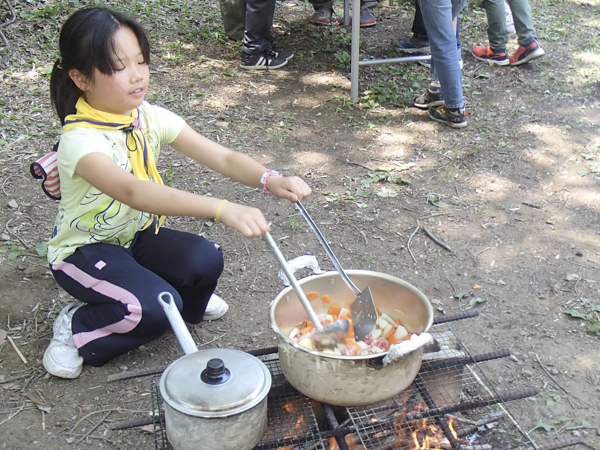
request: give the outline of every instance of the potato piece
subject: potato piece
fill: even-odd
[[[299,345],[303,346],[310,349],[315,350],[317,349],[317,347],[315,343],[312,339],[306,338],[300,340]]]
[[[393,318],[386,313],[382,313],[381,316],[383,318],[390,324],[394,326],[396,326],[396,323]]]
[[[398,325],[394,334],[395,336],[398,340],[399,341],[407,335],[408,335],[408,331],[401,325]]]

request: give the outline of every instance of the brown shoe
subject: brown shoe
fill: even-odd
[[[327,7],[320,7],[313,15],[310,19],[310,23],[311,22],[318,25],[323,25],[327,26],[331,25],[333,10]]]

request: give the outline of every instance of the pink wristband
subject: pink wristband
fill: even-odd
[[[268,189],[266,185],[267,181],[267,180],[270,176],[281,177],[283,176],[278,172],[270,169],[263,173],[263,174],[260,181],[263,188],[266,193],[271,194],[272,194]]]

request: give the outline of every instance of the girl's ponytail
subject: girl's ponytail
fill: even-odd
[[[68,71],[64,69],[59,58],[55,63],[51,73],[50,88],[51,101],[63,125],[67,115],[76,113],[75,105],[83,92],[78,88],[70,77]]]

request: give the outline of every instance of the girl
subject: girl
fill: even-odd
[[[227,149],[195,132],[178,115],[144,101],[149,79],[149,42],[142,26],[124,14],[104,8],[90,8],[75,12],[64,24],[60,37],[60,57],[53,69],[50,82],[51,99],[64,127],[57,154],[62,197],[51,240],[48,244],[48,258],[55,280],[72,296],[82,301],[69,304],[60,313],[53,326],[54,335],[43,357],[44,366],[52,375],[75,379],[81,372],[83,363],[99,366],[128,351],[159,337],[170,325],[156,298],[161,291],[171,291],[185,321],[196,324],[204,319],[215,320],[227,311],[228,305],[213,293],[223,267],[222,249],[199,236],[161,227],[166,215],[213,218],[239,231],[247,238],[258,237],[270,229],[260,210],[221,199],[190,194],[164,185],[156,168],[160,145],[165,143],[202,164],[248,186],[262,186],[267,192],[294,202],[309,195],[312,190],[298,177],[282,177],[247,156]]]

